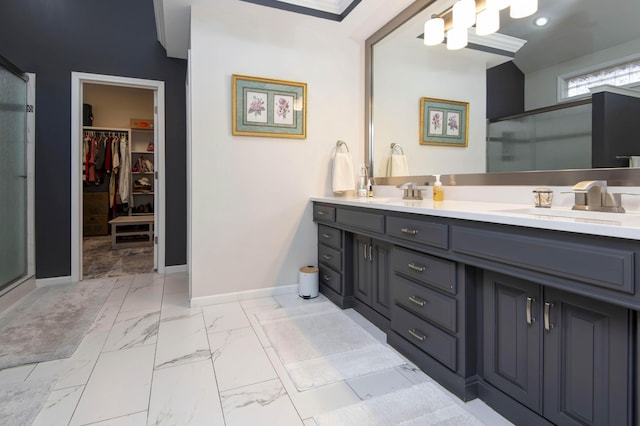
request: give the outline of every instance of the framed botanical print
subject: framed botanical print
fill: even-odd
[[[441,145],[466,147],[468,144],[468,125],[469,103],[463,102],[422,97],[420,101],[420,144],[427,145]]]

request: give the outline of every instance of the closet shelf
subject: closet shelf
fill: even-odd
[[[137,174],[148,175],[152,175],[155,173],[153,172],[144,172],[136,171],[132,171],[132,174]]]
[[[154,151],[139,151],[137,150],[130,153],[135,154],[148,154],[153,155],[154,153]]]
[[[133,191],[132,194],[135,195],[152,195],[155,193],[152,191]]]

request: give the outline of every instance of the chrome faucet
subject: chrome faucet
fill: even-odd
[[[607,192],[607,181],[581,181],[573,186],[572,190],[575,195],[575,203],[571,210],[599,211],[604,212],[624,213],[625,211],[621,204],[621,194],[617,193],[611,193]]]
[[[404,190],[403,199],[418,200],[423,200],[422,194],[422,190],[418,188],[416,182],[407,182],[396,187]]]

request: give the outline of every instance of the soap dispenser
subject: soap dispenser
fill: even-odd
[[[440,174],[435,174],[436,180],[433,187],[433,201],[443,201],[444,199],[444,190],[440,181]]]
[[[360,197],[367,197],[368,195],[367,186],[366,188],[367,180],[367,170],[366,165],[362,164],[360,165],[359,174],[357,192],[357,196]]]

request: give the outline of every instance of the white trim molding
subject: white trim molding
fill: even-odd
[[[77,282],[77,280],[73,280],[71,276],[59,276],[61,277],[56,277],[40,279],[36,279],[36,287],[45,287],[61,285],[65,284],[69,284],[73,282]]]
[[[181,265],[177,265],[165,266],[165,272],[163,273],[167,274],[188,273],[188,266],[185,264]]]
[[[244,300],[296,293],[298,290],[298,284],[291,285],[281,286],[252,290],[215,295],[192,298],[190,300],[190,307],[199,307],[218,304],[241,301]]]

